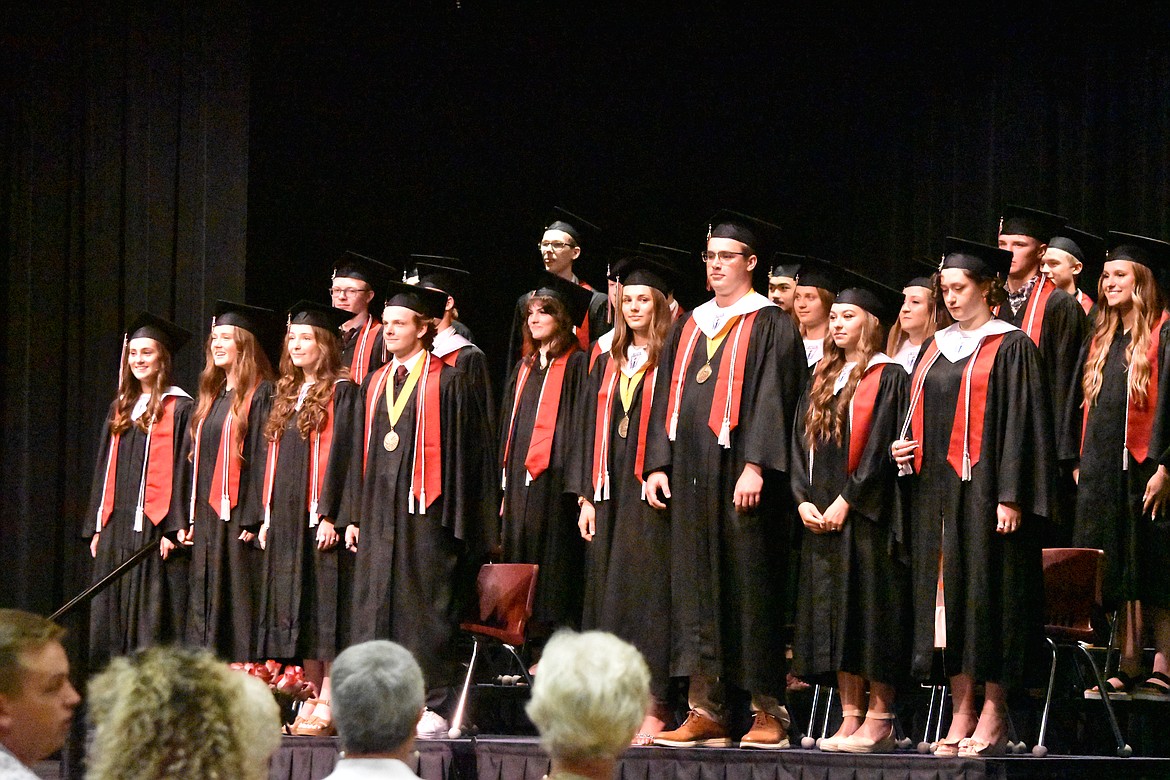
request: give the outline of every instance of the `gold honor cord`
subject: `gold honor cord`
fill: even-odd
[[[393,429],[399,419],[407,401],[411,394],[422,372],[423,365],[426,361],[424,355],[418,359],[408,375],[401,392],[396,399],[394,388],[394,380],[393,376],[388,377],[385,390],[386,402],[391,429],[386,435],[383,442],[385,450],[393,452],[397,447],[400,440],[399,436]]]
[[[739,315],[731,318],[716,335],[716,336],[706,341],[706,347],[707,361],[696,374],[696,379],[697,383],[701,384],[707,381],[712,375],[712,370],[710,362],[732,328],[739,319]]]

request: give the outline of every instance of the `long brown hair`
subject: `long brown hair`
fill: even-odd
[[[318,348],[318,358],[311,372],[316,380],[305,396],[297,421],[297,429],[302,439],[307,440],[314,432],[322,430],[325,426],[328,414],[328,406],[333,394],[335,382],[340,378],[349,378],[349,369],[341,365],[340,344],[338,333],[312,325],[311,329]],[[280,363],[280,376],[276,385],[272,411],[266,425],[265,436],[270,442],[281,439],[289,419],[297,412],[296,405],[305,377],[305,371],[292,362],[286,336]]]
[[[171,384],[172,361],[169,351],[161,342],[151,339],[156,344],[158,352],[159,370],[151,390],[145,413],[135,421],[131,419],[131,412],[143,390],[141,384],[130,369],[128,351],[128,341],[124,345],[120,372],[119,387],[109,425],[111,433],[118,434],[125,433],[133,424],[145,433],[152,423],[162,418],[164,394]]]
[[[815,449],[817,442],[825,442],[832,438],[838,446],[842,444],[844,424],[848,417],[849,405],[864,374],[873,356],[881,351],[882,341],[882,327],[878,319],[868,312],[863,312],[865,317],[858,346],[860,358],[845,385],[834,401],[834,387],[837,377],[847,362],[845,351],[836,345],[832,338],[826,338],[823,358],[817,364],[809,392],[809,402],[805,417],[805,445],[810,451]]]
[[[1164,300],[1152,273],[1146,266],[1131,261],[1135,284],[1132,304],[1137,314],[1126,351],[1126,364],[1128,368],[1128,396],[1142,406],[1146,403],[1151,370],[1146,353],[1151,335],[1163,311]],[[1102,383],[1102,375],[1107,356],[1121,318],[1118,308],[1109,306],[1100,281],[1098,287],[1098,312],[1095,322],[1090,350],[1085,363],[1082,385],[1086,408],[1095,405]]]
[[[825,312],[825,319],[827,323],[829,313],[835,300],[835,294],[830,291],[820,287],[815,287],[816,292]],[[793,308],[793,315],[796,319],[801,337],[805,337],[807,331],[804,325],[800,323],[795,311],[795,302]]]
[[[951,324],[952,320],[945,306],[940,305],[940,300],[937,295],[937,287],[924,288],[928,291],[927,302],[928,310],[926,328],[926,336],[928,337],[939,329],[944,328]],[[909,337],[903,330],[899,317],[895,318],[894,323],[890,328],[886,344],[886,355],[894,356]]]
[[[233,338],[236,347],[237,355],[234,368],[237,381],[230,411],[233,416],[232,436],[239,443],[236,456],[242,458],[243,443],[248,429],[249,408],[245,404],[251,391],[260,381],[273,378],[273,371],[269,359],[262,349],[256,336],[244,328],[234,327]],[[200,423],[207,418],[216,398],[226,385],[227,373],[215,365],[211,350],[211,336],[209,332],[205,345],[205,366],[200,376],[198,400],[189,426],[193,440]]]
[[[960,270],[980,288],[981,295],[990,309],[1000,306],[1007,301],[1008,295],[1003,280],[996,276],[984,276],[965,268]],[[943,298],[941,290],[941,272],[935,274],[933,278],[933,294],[936,301],[942,305],[936,307],[947,314],[947,318],[951,319]]]
[[[653,307],[648,335],[648,355],[647,368],[653,368],[657,363],[672,322],[672,314],[665,296],[659,289],[647,286],[651,293]],[[634,332],[626,323],[620,312],[622,295],[625,286],[618,285],[618,316],[615,317],[613,342],[610,351],[611,358],[619,366],[626,359],[627,349],[634,341]]]
[[[578,343],[567,308],[559,299],[551,296],[541,296],[533,295],[528,299],[523,324],[523,357],[531,363],[539,351],[540,345],[532,336],[528,323],[528,316],[538,306],[554,318],[555,328],[547,354],[549,359],[554,359],[569,351]]]

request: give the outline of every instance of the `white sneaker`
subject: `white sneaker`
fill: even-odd
[[[418,738],[425,739],[430,739],[447,738],[449,726],[448,721],[437,713],[428,709],[425,709],[416,727],[416,734]]]

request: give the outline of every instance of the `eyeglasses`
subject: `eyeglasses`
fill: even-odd
[[[541,241],[538,246],[541,251],[551,248],[556,251],[560,251],[566,248],[573,248],[575,245],[571,243],[557,240],[553,241]]]
[[[351,296],[355,296],[359,294],[372,291],[368,288],[354,288],[332,287],[328,290],[333,297],[344,298]]]
[[[730,262],[737,256],[745,256],[745,252],[735,252],[725,251],[715,252],[705,251],[700,253],[700,257],[703,261],[708,263],[713,262],[717,259],[721,262]]]

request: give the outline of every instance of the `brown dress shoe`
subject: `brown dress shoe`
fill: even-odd
[[[654,740],[655,745],[674,747],[697,747],[701,746],[724,747],[730,746],[731,741],[724,726],[715,721],[692,709],[681,726],[675,730],[660,733]]]
[[[789,747],[789,740],[785,726],[775,715],[762,711],[756,711],[754,715],[753,725],[749,731],[740,739],[740,748],[773,749],[780,749]]]

